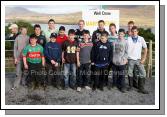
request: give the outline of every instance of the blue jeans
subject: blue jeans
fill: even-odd
[[[135,60],[129,59],[128,62],[128,73],[129,77],[133,77],[133,75],[134,77],[133,72],[135,65],[138,70],[140,79],[141,78],[145,78],[146,76],[146,72],[143,64],[140,63],[140,60]]]
[[[64,77],[65,87],[68,87],[70,83],[70,86],[75,86],[76,82],[76,64],[74,63],[71,64],[67,63],[65,64],[64,65]],[[70,79],[69,81],[69,77],[70,75]]]

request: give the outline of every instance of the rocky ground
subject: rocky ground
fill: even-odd
[[[10,90],[12,84],[14,80],[14,77],[6,77],[6,86],[5,90],[6,94],[5,100],[6,105],[154,105],[155,103],[155,90],[154,86],[155,86],[154,78],[152,79],[147,79],[146,82],[146,88],[149,92],[149,94],[142,94],[137,92],[137,89],[134,90],[126,93],[122,93],[117,89],[113,89],[109,90],[106,86],[103,91],[97,90],[95,91],[83,89],[82,90],[81,92],[76,92],[78,91],[68,88],[70,89],[64,90],[60,90],[56,88],[51,86],[47,87],[45,91],[43,89],[39,89],[33,90],[23,87],[21,87],[17,90]]]

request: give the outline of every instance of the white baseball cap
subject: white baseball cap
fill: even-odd
[[[9,29],[18,28],[18,25],[16,24],[11,24],[11,27],[10,25]]]

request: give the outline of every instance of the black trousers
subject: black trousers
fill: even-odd
[[[116,86],[121,89],[122,88],[126,87],[125,86],[125,71],[126,65],[113,65],[112,69],[113,67],[113,78],[117,80],[115,81],[113,82],[116,83]]]
[[[104,86],[105,80],[108,76],[108,66],[105,66],[101,68],[95,66],[94,69],[94,88],[98,88],[96,87],[103,88]]]
[[[78,69],[78,81],[77,79],[78,83],[78,87],[87,86],[88,86],[89,82],[89,77],[91,73],[90,72],[90,63],[85,63],[87,64],[81,64],[81,65]]]
[[[59,67],[56,67],[50,63],[47,63],[46,66],[46,70],[47,74],[46,79],[47,85],[60,86],[61,84],[61,74],[62,76],[61,72],[60,68],[61,69],[60,65],[57,66]]]
[[[26,80],[28,86],[32,86],[32,84],[33,82],[33,85],[38,86],[40,85],[43,86],[45,82],[45,71],[43,70],[42,63],[32,63],[28,62],[28,76]]]

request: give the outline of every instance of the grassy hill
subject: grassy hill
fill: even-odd
[[[51,18],[55,19],[56,23],[67,24],[76,24],[80,18],[81,20],[82,18],[82,12],[79,12],[67,14],[42,14],[30,11],[24,8],[19,7],[15,7],[11,8],[12,7],[6,7],[6,16],[5,18],[6,22],[12,22],[18,20],[24,20],[28,21],[32,23],[47,23],[47,21]],[[128,21],[131,20],[135,21],[139,26],[150,27],[154,27],[155,19],[155,10],[154,6],[150,6],[152,5],[148,6],[139,6],[135,7],[123,6],[124,7],[118,6],[105,6],[104,9],[116,10],[120,10],[120,25],[122,26],[126,26]]]

